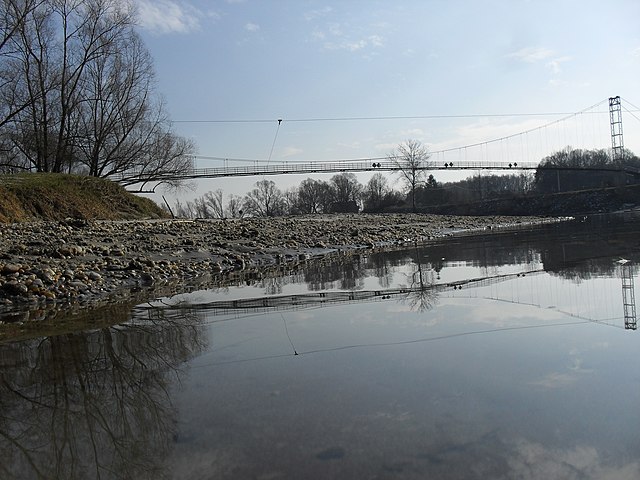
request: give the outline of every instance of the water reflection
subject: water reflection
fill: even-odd
[[[332,257],[294,272],[235,279],[217,289],[155,300],[111,319],[114,326],[0,345],[0,478],[456,478],[520,478],[638,478],[635,404],[640,400],[632,372],[639,368],[635,333],[622,331],[636,327],[634,280],[640,258],[637,243],[640,221],[622,216],[615,222],[602,218],[484,237],[464,237],[387,252]],[[625,418],[607,415],[611,408],[626,412]]]
[[[231,299],[223,298],[207,302],[197,296],[195,302],[181,295],[175,303],[169,301],[153,302],[138,306],[134,311],[141,313],[163,311],[179,316],[184,312],[200,312],[208,317],[227,316],[238,318],[248,314],[257,315],[272,312],[282,312],[389,301],[404,305],[408,311],[423,313],[437,306],[440,298],[482,299],[556,311],[564,315],[594,323],[602,323],[627,329],[636,329],[634,282],[635,269],[633,264],[618,265],[614,271],[621,280],[622,295],[612,295],[612,284],[609,277],[603,276],[589,280],[578,279],[574,276],[569,282],[565,276],[550,274],[542,269],[530,270],[514,270],[510,272],[492,271],[492,275],[473,277],[460,277],[445,283],[437,280],[436,271],[430,263],[408,263],[400,276],[401,281],[396,287],[373,290],[335,290],[286,295],[258,296],[247,296]],[[480,269],[480,273],[486,273],[487,269]]]
[[[261,302],[264,296],[286,296],[300,291],[294,287],[305,284],[307,291],[324,293],[334,291],[372,292],[379,296],[395,295],[394,285],[407,289],[405,301],[415,310],[424,311],[433,307],[437,301],[437,293],[446,285],[460,288],[470,281],[476,284],[482,279],[491,282],[500,282],[503,274],[535,272],[542,271],[577,284],[587,280],[614,276],[625,280],[627,286],[623,288],[626,324],[632,330],[635,316],[629,298],[631,291],[629,278],[633,278],[635,265],[640,259],[637,243],[640,226],[638,213],[625,213],[616,215],[586,217],[572,222],[547,224],[533,229],[511,231],[487,236],[450,238],[427,245],[345,257],[339,256],[330,257],[321,263],[307,266],[304,270],[283,276],[272,276],[240,280],[247,285],[259,290],[255,292],[244,292],[240,296],[258,296]],[[290,299],[290,308],[299,308],[308,300],[302,296]],[[628,262],[624,269],[618,261],[622,257]],[[316,303],[312,295],[309,299],[310,306]]]
[[[180,377],[183,364],[207,346],[197,316],[158,311],[134,323],[128,321],[128,313],[119,326],[0,345],[0,476],[7,479],[20,478],[82,479],[91,478],[162,478],[161,462],[170,449],[175,429],[175,414],[171,401],[172,386]]]
[[[637,330],[636,308],[634,283],[633,279],[634,275],[634,270],[633,265],[627,259],[622,259],[617,262],[621,265],[622,277],[623,307],[624,315],[625,329]]]
[[[410,311],[399,286],[395,297],[388,294],[393,288],[377,290],[317,292],[296,298],[298,309],[281,310],[283,299],[236,299],[235,310],[220,309],[221,318],[212,315],[213,302],[203,307],[211,323],[211,337],[217,346],[194,361],[194,388],[186,389],[179,403],[188,413],[181,424],[181,434],[193,439],[186,445],[177,445],[170,460],[176,478],[198,478],[209,473],[216,478],[435,478],[636,478],[640,471],[635,455],[635,421],[606,415],[609,408],[631,408],[638,399],[637,384],[618,368],[620,364],[638,366],[633,339],[622,331],[564,314],[562,303],[555,310],[531,301],[536,281],[550,281],[559,295],[553,302],[576,293],[589,282],[577,284],[541,271],[473,279],[427,288],[438,293],[439,301],[431,310]],[[490,298],[500,287],[515,298]],[[620,283],[606,277],[607,287],[614,285],[620,303]],[[408,266],[402,278],[413,278],[416,266]],[[202,413],[203,402],[193,396],[205,396],[211,408]],[[574,291],[561,290],[565,283]]]

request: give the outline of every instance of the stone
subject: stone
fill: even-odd
[[[102,279],[102,275],[100,273],[93,271],[89,271],[87,274],[88,278],[93,281],[99,281]]]
[[[2,273],[6,275],[17,273],[21,270],[22,266],[21,264],[13,263],[9,263],[5,264],[2,270]]]
[[[27,295],[29,291],[27,286],[14,280],[7,282],[2,285],[2,290],[10,295],[16,296],[20,296]]]

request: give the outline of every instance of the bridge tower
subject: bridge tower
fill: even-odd
[[[622,123],[621,100],[619,96],[609,98],[610,125],[611,129],[612,153],[613,161],[622,158],[624,147],[623,138]]]
[[[625,260],[621,260],[622,282],[623,304],[625,329],[637,330],[635,297],[633,275],[633,264]]]

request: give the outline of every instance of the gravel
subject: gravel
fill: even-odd
[[[292,267],[332,253],[391,247],[407,243],[423,242],[449,235],[550,221],[539,217],[464,217],[404,214],[374,215],[358,214],[210,220],[88,221],[73,219],[57,222],[38,222],[0,225],[0,321],[15,321],[15,311],[30,312],[26,318],[36,318],[48,309],[76,305],[92,306],[126,299],[143,290],[150,296],[161,287],[166,292],[179,293],[206,279],[212,285],[234,272],[249,270],[258,272]]]

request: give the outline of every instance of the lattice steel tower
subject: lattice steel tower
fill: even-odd
[[[623,155],[624,146],[623,139],[622,121],[621,100],[619,96],[609,98],[610,125],[611,129],[612,155],[613,160],[620,159]]]
[[[621,264],[623,301],[624,319],[625,329],[637,330],[636,310],[633,274],[633,264],[625,260],[622,260],[618,262]]]

